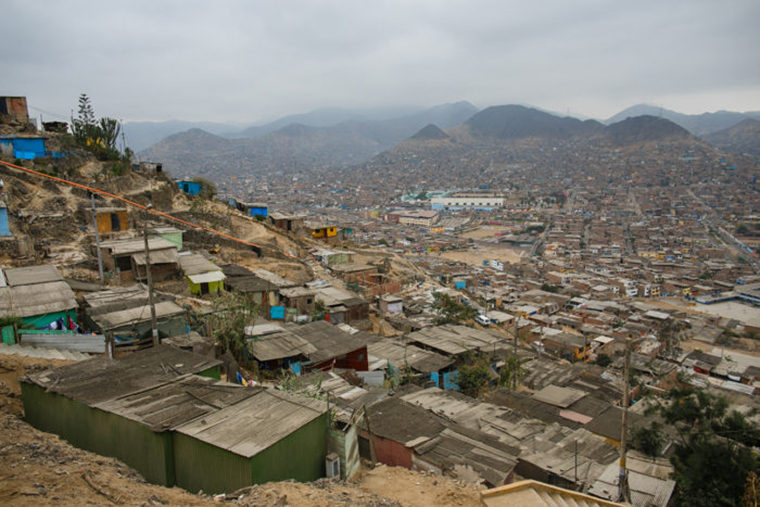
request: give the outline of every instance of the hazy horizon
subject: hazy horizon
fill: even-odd
[[[368,5],[338,0],[322,2],[249,2],[231,0],[214,3],[167,1],[93,4],[82,0],[37,3],[14,0],[5,3],[0,26],[0,39],[9,50],[2,56],[4,75],[0,95],[26,95],[32,115],[68,119],[80,93],[88,93],[97,114],[130,121],[202,121],[244,126],[325,108],[366,109],[385,107],[424,107],[465,100],[480,108],[505,104],[528,105],[565,115],[605,119],[632,105],[644,103],[688,114],[722,110],[743,112],[760,110],[760,70],[753,51],[760,43],[756,22],[760,17],[760,3],[749,0],[721,4],[708,1],[611,3],[601,1],[524,3],[495,1],[453,2],[385,2]]]

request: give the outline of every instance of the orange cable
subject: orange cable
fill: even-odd
[[[123,197],[101,190],[81,184],[53,176],[0,160],[0,164],[38,176],[44,177],[65,184],[105,196],[119,200],[129,205],[184,225],[208,232],[215,235],[249,246],[254,247],[260,250],[260,246],[215,230],[177,218],[167,214],[129,200]],[[296,257],[283,252],[287,257],[296,258]]]

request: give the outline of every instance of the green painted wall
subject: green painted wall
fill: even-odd
[[[325,476],[325,470],[324,462],[327,452],[327,432],[328,418],[326,413],[294,432],[284,439],[271,446],[252,458],[252,482],[257,484],[272,481],[278,481],[290,478],[300,481],[313,481]]]
[[[209,289],[209,294],[216,294],[220,292],[224,289],[223,281],[217,281],[208,283]],[[192,294],[201,295],[201,284],[196,284],[192,282],[188,279],[189,290]]]
[[[290,479],[301,481],[311,481],[324,477],[324,461],[326,454],[327,438],[327,414],[325,414],[248,460],[240,456],[180,433],[174,433],[174,447],[177,485],[195,493],[201,489],[206,493],[230,492],[253,484]]]
[[[167,233],[157,234],[156,236],[164,239],[172,243],[177,246],[178,251],[182,251],[183,239],[183,232],[179,231],[175,233]]]
[[[12,344],[16,343],[15,335],[13,326],[6,326],[1,329],[2,342],[6,344]]]
[[[221,381],[221,365],[218,365],[198,373],[196,375],[213,378]]]
[[[224,492],[231,492],[251,484],[251,463],[243,457],[174,431],[174,459],[177,464],[176,471],[176,485],[194,493],[202,489],[205,493],[214,494]]]
[[[173,454],[173,440],[169,432],[157,433],[138,423],[88,406],[55,393],[48,392],[36,385],[22,382],[21,386],[26,420],[33,426],[41,430],[57,434],[75,446],[103,455],[115,457],[135,469],[149,482],[169,486],[175,484]]]
[[[24,317],[21,319],[23,324],[28,324],[34,327],[43,327],[50,326],[48,325],[62,317],[68,328],[68,318],[70,317],[76,324],[77,322],[76,310],[72,309],[67,312],[63,311],[39,315],[34,316]]]

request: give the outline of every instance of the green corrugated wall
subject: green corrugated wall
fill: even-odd
[[[22,382],[21,386],[26,420],[33,426],[43,431],[54,433],[76,446],[102,455],[115,457],[137,470],[148,482],[168,486],[175,484],[173,453],[173,440],[169,432],[157,433],[138,423],[113,414],[96,409],[58,394],[46,391],[37,385]]]
[[[327,415],[326,413],[258,454],[248,459],[216,447],[181,433],[174,433],[174,445],[177,485],[193,492],[202,490],[206,493],[230,492],[249,485],[292,478],[299,481],[311,481],[324,477],[324,461],[326,454],[327,438]]]

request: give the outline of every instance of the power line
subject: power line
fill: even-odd
[[[256,252],[260,254],[262,248],[258,245],[216,230],[187,221],[156,210],[117,195],[98,189],[33,170],[4,161],[0,161],[1,164],[11,168],[45,178],[74,187],[82,189],[118,200],[128,205],[183,225],[210,233],[217,236],[254,248]],[[297,257],[283,252],[286,257],[297,259]]]

